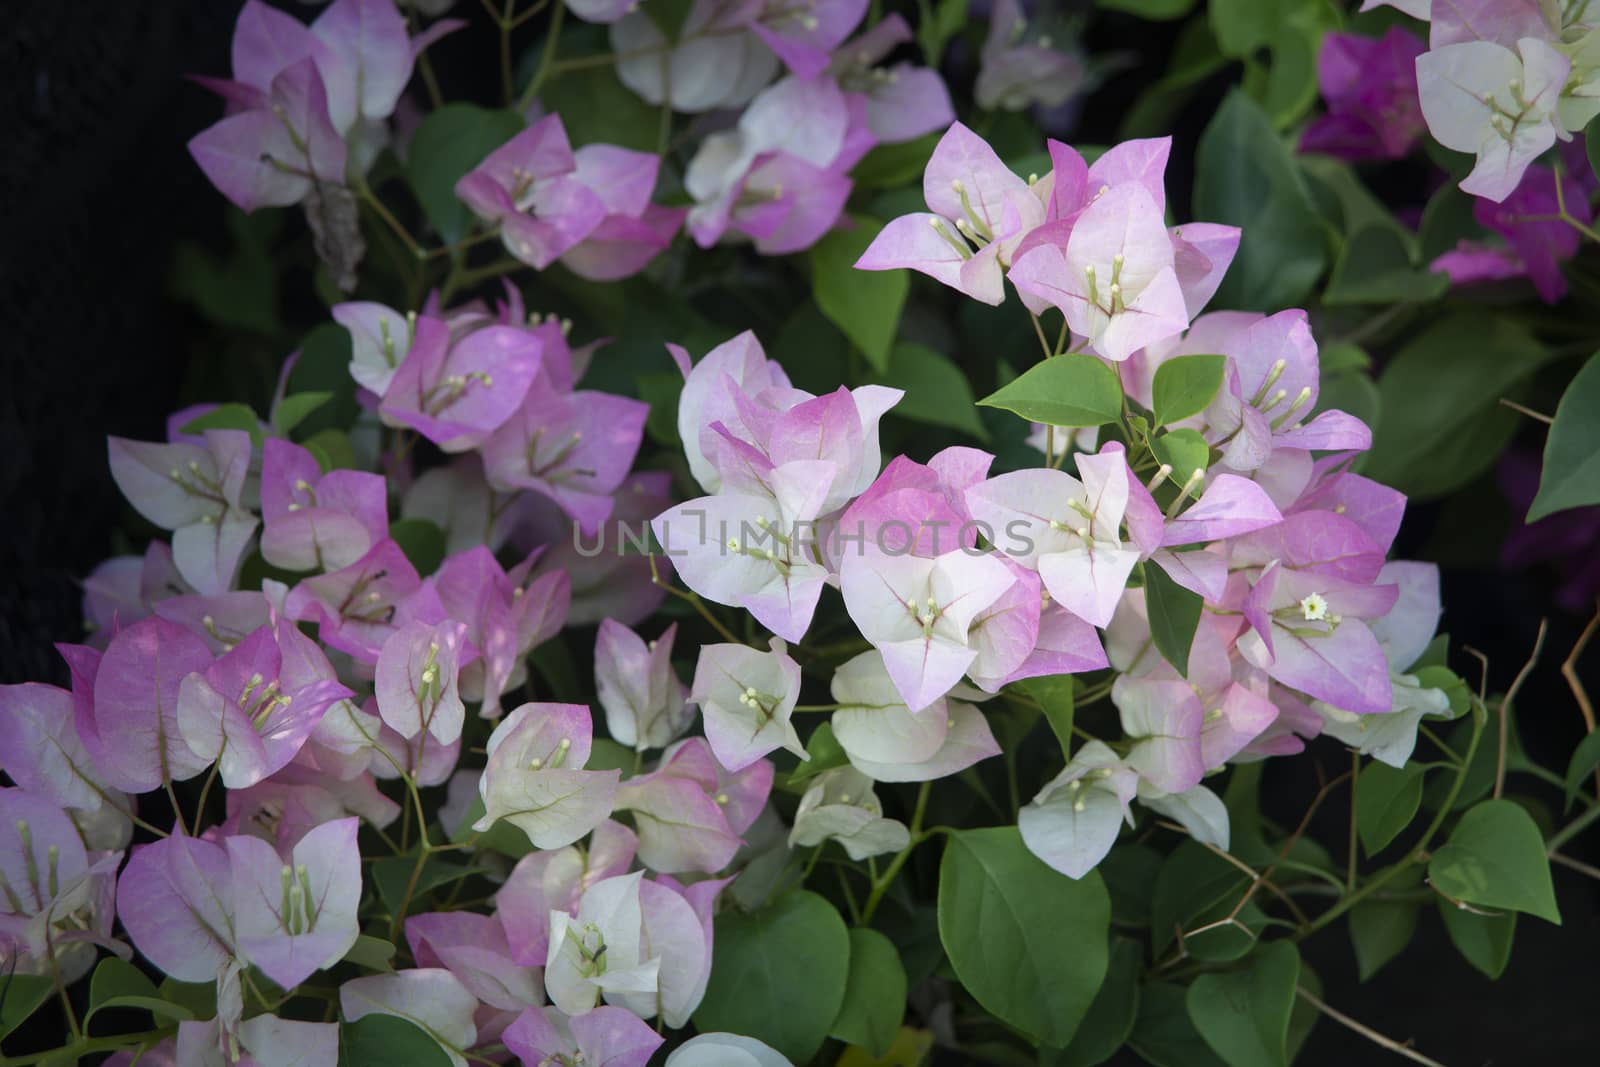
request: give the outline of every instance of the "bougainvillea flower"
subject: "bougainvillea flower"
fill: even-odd
[[[839,706],[830,720],[835,735],[854,768],[875,780],[894,782],[930,780],[952,774],[1000,751],[981,712],[963,701],[941,698],[915,713],[905,705],[877,650],[867,651],[839,666],[831,682],[831,693]]]
[[[626,477],[638,452],[650,406],[632,398],[594,391],[563,393],[536,385],[501,427],[481,445],[489,486],[502,492],[528,488],[550,498],[578,523],[583,533],[591,536],[612,513],[612,496]]]
[[[1127,465],[1120,454],[1108,452],[1095,456],[1078,454],[1081,481],[1061,471],[1044,468],[1005,474],[967,490],[967,502],[975,516],[1001,532],[997,547],[1020,563],[1037,571],[1051,597],[1085,620],[1099,627],[1108,624],[1140,552],[1122,541],[1121,525],[1129,497]]]
[[[628,779],[618,791],[616,807],[632,812],[638,836],[640,862],[652,869],[666,874],[693,871],[712,873],[725,868],[741,845],[739,835],[755,820],[770,790],[774,769],[769,761],[759,760],[737,773],[726,772],[718,762],[705,738],[691,737],[668,748],[655,772]]]
[[[1181,793],[1167,794],[1156,791],[1142,780],[1137,798],[1142,805],[1177,822],[1197,841],[1224,850],[1230,846],[1230,823],[1228,809],[1216,794],[1204,786],[1196,786]]]
[[[1173,244],[1163,221],[1160,205],[1140,182],[1125,182],[1099,193],[1074,221],[1064,247],[1046,242],[1020,252],[1008,275],[1020,292],[1061,309],[1074,333],[1087,338],[1094,352],[1114,361],[1126,360],[1134,351],[1182,332],[1189,324],[1188,306],[1177,277]]]
[[[678,1047],[667,1059],[665,1067],[708,1067],[712,1065],[732,1067],[792,1067],[791,1061],[769,1046],[755,1039],[726,1033],[717,1032],[698,1035]]]
[[[180,686],[185,676],[211,668],[214,659],[204,641],[179,625],[154,617],[125,628],[112,639],[93,676],[92,697],[75,704],[75,724],[85,748],[110,785],[135,794],[160,788],[164,781],[182,781],[209,767],[211,759],[197,754],[184,742],[179,725]]]
[[[835,52],[829,71],[844,91],[865,95],[868,130],[881,143],[900,143],[948,126],[955,118],[946,84],[937,71],[902,62],[887,67],[879,65],[895,47],[912,40],[911,28],[900,15],[891,13]]]
[[[1530,165],[1518,185],[1499,205],[1482,198],[1474,203],[1474,218],[1484,227],[1504,239],[1504,246],[1480,245],[1466,242],[1435,260],[1430,269],[1447,272],[1455,285],[1526,275],[1545,303],[1557,303],[1568,288],[1559,265],[1576,254],[1582,239],[1575,227],[1558,217],[1561,206],[1579,223],[1589,224],[1593,216],[1582,183],[1573,175],[1562,173],[1559,199],[1556,172],[1547,166]]]
[[[294,571],[335,570],[355,562],[388,534],[387,487],[382,476],[364,471],[336,470],[323,474],[315,456],[300,446],[275,438],[264,442],[261,475],[262,528],[261,551],[264,559],[275,566]]]
[[[479,1002],[463,983],[447,969],[418,967],[387,974],[377,974],[349,980],[340,985],[339,1000],[342,1017],[349,1023],[373,1014],[391,1015],[409,1021],[433,1039],[455,1067],[467,1067],[463,1053],[476,1043],[479,1034],[473,1017]]]
[[[638,838],[629,828],[609,819],[595,828],[586,848],[570,846],[554,850],[535,850],[519,860],[495,896],[495,913],[504,930],[514,959],[522,966],[543,966],[548,949],[549,916],[552,911],[575,912],[582,894],[597,882],[626,873],[636,854]]]
[[[1027,25],[1022,4],[1015,0],[993,0],[989,29],[981,54],[974,94],[979,106],[987,110],[1000,109],[1019,111],[1035,104],[1048,108],[1057,108],[1090,87],[1089,69],[1081,55],[1063,49],[1049,34]]]
[[[543,348],[538,335],[512,327],[486,326],[451,344],[447,327],[439,320],[419,315],[413,341],[383,397],[379,412],[389,424],[412,428],[447,452],[461,452],[478,446],[516,414],[540,368]]]
[[[583,771],[591,753],[592,727],[589,710],[581,705],[527,703],[514,710],[498,725],[488,740],[488,760],[479,786],[486,812],[473,828],[484,831],[502,818],[521,829],[539,849],[559,848],[580,839],[609,815],[616,797],[620,771]]]
[[[691,903],[690,892],[670,880],[639,882],[639,898],[642,916],[640,957],[659,961],[655,989],[644,993],[622,989],[607,992],[607,1001],[625,1008],[646,1020],[659,1015],[666,1025],[676,1029],[686,1026],[704,994],[711,968],[710,904],[724,882],[699,883],[693,892],[696,896],[708,891],[703,912]]]
[[[396,628],[396,608],[421,587],[421,579],[397,542],[386,538],[353,564],[334,572],[302,580],[286,597],[284,612],[289,618],[318,623],[320,640],[364,663],[375,664],[384,643]]]
[[[500,716],[500,697],[525,679],[527,654],[562,629],[570,600],[570,580],[566,573],[554,569],[529,580],[533,556],[506,572],[489,549],[481,544],[445,559],[431,583],[447,616],[466,625],[466,639],[480,657],[463,664],[459,685],[464,699],[481,701],[480,714],[487,719]]]
[[[1087,742],[1077,751],[1064,770],[1019,812],[1018,825],[1024,842],[1034,855],[1057,871],[1077,880],[1097,865],[1112,848],[1123,821],[1133,825],[1129,804],[1137,789],[1138,774],[1120,760],[1110,748],[1098,741]]]
[[[1363,585],[1326,574],[1286,568],[1274,562],[1266,567],[1252,587],[1243,609],[1252,630],[1239,638],[1239,651],[1246,659],[1278,681],[1313,697],[1358,714],[1386,712],[1392,707],[1392,691],[1387,660],[1374,635],[1363,620],[1382,616],[1393,606],[1399,592],[1394,584]]]
[[[331,316],[350,333],[352,343],[352,357],[349,367],[352,378],[361,386],[381,397],[387,391],[397,369],[409,351],[413,338],[416,320],[375,302],[347,302],[333,306]]]
[[[287,863],[268,843],[252,836],[233,836],[225,841],[231,870],[231,905],[239,953],[281,987],[291,988],[306,980],[313,972],[333,966],[354,944],[359,932],[357,912],[362,886],[360,854],[356,841],[359,819],[347,818],[323,824],[307,833],[294,847]]]
[[[710,426],[720,422],[736,435],[741,435],[740,409],[734,395],[741,392],[757,399],[769,390],[788,395],[802,392],[793,388],[780,364],[767,358],[755,334],[747,330],[709,350],[692,368],[687,352],[676,346],[667,346],[685,379],[678,406],[677,426],[691,474],[707,493],[717,493],[722,487],[721,477],[710,459],[718,438]]]
[[[924,173],[924,196],[931,214],[904,215],[888,223],[854,265],[858,270],[914,269],[983,302],[997,306],[1004,298],[1003,280],[1017,247],[1027,233],[1044,221],[1045,206],[1028,183],[1007,169],[988,144],[960,123],[955,123],[939,142]]]
[[[836,767],[818,774],[803,795],[797,808],[788,840],[791,846],[812,847],[834,839],[854,861],[900,851],[909,845],[909,832],[903,823],[883,817],[882,806],[872,788],[873,780],[852,767]]]
[[[569,1018],[557,1008],[528,1008],[502,1033],[501,1039],[508,1049],[526,1064],[594,1064],[609,1067],[647,1067],[650,1057],[664,1041],[639,1016],[623,1008],[602,1006]]]
[[[701,647],[689,700],[701,708],[707,740],[721,765],[731,772],[739,772],[777,748],[782,747],[803,759],[809,759],[791,721],[792,710],[799,697],[801,678],[800,666],[786,654],[782,641],[775,638],[768,653],[740,644],[711,644]]]
[[[1243,231],[1236,227],[1207,223],[1195,222],[1171,228],[1169,232],[1174,252],[1174,268],[1190,320],[1199,316],[1216,292],[1237,252]]]
[[[1003,595],[1016,580],[999,558],[958,549],[931,560],[916,556],[890,555],[871,547],[859,552],[846,552],[841,568],[841,589],[847,610],[862,633],[877,648],[901,698],[912,712],[920,711],[949,691],[978,657],[968,632],[974,618]]]
[[[1531,37],[1517,41],[1516,50],[1480,39],[1435,48],[1416,60],[1421,110],[1434,137],[1445,147],[1476,155],[1476,165],[1460,184],[1463,191],[1498,202],[1504,200],[1518,185],[1528,164],[1568,134],[1559,124],[1557,106],[1571,69],[1571,61],[1544,40]]]
[[[782,0],[766,0],[750,28],[783,62],[798,78],[813,79],[827,68],[831,54],[859,24],[867,10],[867,0],[810,0],[798,5]]]
[[[450,911],[412,915],[405,920],[405,934],[415,965],[420,968],[444,967],[453,975],[482,1003],[499,1010],[516,1012],[543,1003],[543,993],[537,971],[519,965],[513,957],[505,930],[495,917],[467,911]]]
[[[1553,40],[1555,35],[1541,4],[1524,0],[1454,0],[1433,6],[1423,3],[1421,13],[1402,7],[1410,15],[1430,23],[1430,47],[1435,50],[1454,44],[1472,41],[1486,41],[1512,48],[1523,38]]]
[[[1426,128],[1418,96],[1416,60],[1427,49],[1423,41],[1402,26],[1391,26],[1381,39],[1345,33],[1325,33],[1317,59],[1317,80],[1328,114],[1313,121],[1303,134],[1298,148],[1302,152],[1321,152],[1351,161],[1404,158]]]
[[[559,115],[547,115],[488,155],[456,184],[456,194],[480,219],[499,224],[503,246],[516,258],[542,271],[589,235],[607,215],[606,204],[594,190],[575,177],[576,162]]]
[[[946,727],[941,745],[930,756],[915,760],[895,759],[884,761],[849,753],[850,762],[853,767],[877,781],[890,782],[919,782],[935,780],[959,773],[978,762],[1001,754],[1001,750],[989,726],[987,718],[976,706],[961,700],[947,699],[946,703]]]
[[[693,0],[686,15],[676,41],[669,41],[648,12],[633,10],[610,27],[610,44],[617,54],[616,71],[620,81],[652,106],[669,102],[674,111],[697,113],[719,108],[740,108],[773,79],[781,64],[771,49],[747,29],[749,23],[761,10],[761,0],[741,0],[735,4],[717,0]]]
[[[425,731],[442,745],[450,745],[460,738],[466,710],[457,685],[467,629],[466,625],[451,620],[434,625],[415,620],[396,630],[384,643],[375,668],[375,690],[379,714],[387,725],[409,741]]]
[[[11,782],[32,794],[68,809],[92,814],[107,806],[126,808],[126,798],[107,783],[78,734],[72,693],[53,686],[36,683],[0,686],[0,765]]]
[[[253,785],[290,763],[332,704],[355,694],[336,680],[330,667],[323,677],[298,677],[284,671],[284,656],[273,628],[262,627],[200,673],[183,678],[177,699],[177,725],[184,741],[197,757],[216,762],[224,785],[233,790]]]
[[[260,1067],[308,1067],[313,1064],[336,1064],[339,1051],[339,1024],[311,1022],[282,1018],[264,1013],[226,1026],[220,1017],[202,1021],[186,1020],[179,1023],[172,1067],[224,1067],[233,1062]],[[151,1062],[151,1053],[138,1057],[137,1064],[144,1065]],[[166,1062],[156,1059],[154,1067],[161,1067]]]
[[[111,472],[120,490],[139,513],[161,528],[173,531],[173,560],[180,575],[198,592],[214,594],[230,590],[258,520],[241,504],[253,447],[245,431],[211,429],[204,432],[203,443],[177,442],[166,444],[138,442],[116,437],[107,439]]]
[[[658,987],[659,957],[646,958],[642,941],[643,923],[641,892],[642,871],[601,881],[583,894],[575,916],[553,910],[550,916],[551,929],[544,974],[546,989],[553,1003],[568,1015],[579,1015],[597,1006],[602,998],[627,993],[655,994]]]
[[[610,145],[593,144],[574,151],[575,169],[571,177],[597,194],[606,212],[601,221],[582,241],[559,256],[562,264],[580,276],[592,281],[616,280],[636,273],[668,245],[687,214],[687,210],[651,204],[661,159],[657,154],[636,152]]]
[[[678,624],[670,624],[658,639],[647,643],[626,625],[607,618],[599,626],[595,651],[595,671],[598,700],[605,713],[608,731],[613,740],[639,751],[667,746],[688,727],[693,708],[686,703],[687,691],[671,665],[671,655]]]
[[[213,842],[175,834],[135,849],[119,879],[120,920],[140,953],[167,974],[183,982],[212,982],[225,970],[233,956],[235,940],[230,901],[231,870],[227,850]]]

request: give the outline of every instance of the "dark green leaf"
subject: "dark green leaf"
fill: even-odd
[[[572,145],[608,143],[639,151],[656,152],[660,135],[661,108],[650,105],[621,83],[613,64],[607,64],[565,72],[559,77],[548,80],[540,90],[540,100],[548,113],[560,113]]]
[[[389,536],[396,542],[419,573],[424,576],[430,575],[439,568],[446,553],[446,536],[443,530],[431,520],[422,518],[403,518],[390,523]]]
[[[347,434],[340,430],[330,428],[322,430],[301,442],[302,446],[312,453],[324,473],[336,469],[351,469],[357,466],[357,460]]]
[[[1375,894],[1355,905],[1349,913],[1349,927],[1361,982],[1367,980],[1406,947],[1415,931],[1422,904],[1417,900],[1391,899]],[[1413,864],[1387,884],[1387,892],[1401,893],[1421,886],[1422,871]]]
[[[916,32],[917,43],[922,50],[928,67],[939,68],[943,50],[947,42],[959,33],[967,24],[968,0],[934,0],[932,7],[932,17],[919,20]]]
[[[915,342],[902,341],[894,344],[890,354],[888,370],[878,380],[884,385],[904,390],[905,396],[892,410],[894,415],[964,431],[983,442],[990,437],[979,419],[966,375],[942,353]]]
[[[711,977],[704,998],[694,1016],[695,1025],[703,1032],[724,1031],[760,1039],[796,1063],[808,1062],[822,1044],[841,1008],[850,967],[850,937],[844,922],[831,904],[810,891],[792,890],[756,914],[724,913],[716,917]]]
[[[1027,850],[1015,826],[963,831],[951,835],[941,864],[938,900],[940,936],[955,972],[965,988],[992,1014],[1043,1043],[1062,1047],[1071,1040],[1097,992],[1108,967],[1109,898],[1096,871],[1076,881],[1050,869]]]
[[[1390,219],[1366,226],[1349,236],[1336,262],[1324,294],[1324,302],[1331,306],[1370,304],[1385,305],[1408,301],[1421,302],[1437,299],[1450,287],[1448,275],[1413,266],[1405,237]]]
[[[272,415],[273,428],[279,435],[287,436],[311,414],[332,399],[333,395],[332,391],[314,391],[285,396],[274,408]]]
[[[1424,210],[1418,237],[1420,262],[1430,263],[1442,255],[1455,249],[1462,240],[1479,238],[1483,233],[1473,214],[1475,198],[1461,191],[1455,182],[1445,182],[1428,202]]]
[[[1496,459],[1509,435],[1517,429],[1519,416],[1497,405],[1499,399],[1548,360],[1551,354],[1527,332],[1503,316],[1450,314],[1406,345],[1390,360],[1378,382],[1383,410],[1405,414],[1383,420],[1377,429],[1365,475],[1414,496],[1439,496],[1472,480]]]
[[[1121,416],[1123,395],[1119,377],[1102,361],[1086,354],[1065,354],[1044,360],[981,401],[980,405],[1005,409],[1030,421],[1069,427],[1099,426],[1116,420]]]
[[[408,902],[405,895],[416,865],[416,858],[411,855],[384,856],[371,865],[370,876],[385,906],[395,915],[404,904],[408,915],[422,910],[420,905],[432,890],[477,873],[479,869],[448,862],[435,853],[426,857]]]
[[[1588,160],[1592,170],[1596,174],[1600,174],[1600,115],[1590,121],[1585,131],[1585,147]],[[1588,137],[1591,132],[1595,134],[1594,138]]]
[[[905,271],[863,271],[853,266],[884,226],[876,219],[853,215],[854,228],[833,230],[809,250],[813,292],[818,306],[864,354],[870,364],[882,374],[889,369],[890,353],[910,283]]]
[[[1238,253],[1218,292],[1215,306],[1270,311],[1300,304],[1326,265],[1325,232],[1289,151],[1260,107],[1239,91],[1231,93],[1200,138],[1193,210],[1196,217],[1243,227],[1243,236]]]
[[[89,1009],[85,1017],[85,1024],[101,1010],[123,1008],[147,1010],[167,1020],[183,1021],[194,1017],[188,1008],[165,999],[152,980],[132,964],[114,956],[101,960],[90,979]]]
[[[861,1047],[880,1057],[886,1054],[898,1034],[906,1010],[907,976],[895,947],[884,935],[872,929],[854,928],[849,931],[849,972],[842,1006],[828,1034],[848,1044]]]
[[[1184,986],[1162,982],[1144,984],[1140,991],[1139,1012],[1129,1044],[1138,1054],[1155,1067],[1229,1067],[1210,1051],[1191,1022],[1186,1003],[1187,990]]]
[[[1211,0],[1208,11],[1211,28],[1224,55],[1235,58],[1247,57],[1256,50],[1272,43],[1284,18],[1286,3],[1282,0]]]
[[[493,151],[522,131],[524,124],[523,116],[511,110],[490,110],[463,103],[451,103],[430,113],[415,130],[407,156],[407,173],[414,194],[437,233],[446,242],[457,242],[465,236],[472,218],[468,208],[455,196],[456,183]],[[584,142],[574,135],[576,143]]]
[[[1589,358],[1562,395],[1546,440],[1539,489],[1527,515],[1528,522],[1571,508],[1600,503],[1600,390],[1600,352]]]
[[[451,1067],[451,1059],[435,1039],[414,1023],[396,1016],[381,1014],[370,1014],[353,1023],[345,1023],[340,1026],[338,1067],[396,1067],[399,1063],[411,1067]]]
[[[1222,384],[1227,357],[1220,355],[1187,355],[1169,359],[1160,364],[1155,374],[1152,387],[1153,409],[1156,425],[1165,426],[1204,411],[1216,395]]]
[[[371,971],[388,972],[393,970],[392,960],[396,952],[396,947],[388,941],[363,934],[358,937],[355,944],[344,957],[345,961]]]
[[[1064,757],[1070,756],[1075,704],[1075,683],[1071,675],[1047,675],[1020,680],[1013,685],[1039,704]]]
[[[260,419],[248,405],[231,401],[188,421],[181,429],[185,434],[198,434],[210,429],[244,431],[250,435],[253,446],[260,447],[263,437]]]
[[[201,1019],[213,1018],[216,1014],[216,982],[191,983],[181,982],[168,977],[160,984],[159,993],[163,1000],[187,1010],[192,1018]]]
[[[1168,431],[1153,441],[1151,447],[1157,459],[1171,467],[1171,480],[1175,486],[1184,486],[1195,471],[1207,469],[1210,459],[1210,447],[1200,433],[1193,429],[1184,428]]]
[[[1565,792],[1566,806],[1569,810],[1585,781],[1600,764],[1600,729],[1587,734],[1576,747],[1568,764],[1565,777]]]
[[[1187,677],[1188,657],[1203,607],[1203,598],[1173,581],[1160,566],[1146,565],[1143,569],[1145,581],[1145,597],[1150,626],[1155,645],[1162,655],[1183,677]]]
[[[650,407],[645,429],[653,441],[668,447],[676,448],[680,443],[676,424],[679,400],[684,383],[684,377],[675,371],[641,376],[637,379],[640,396]]]
[[[1148,21],[1161,21],[1176,20],[1188,14],[1195,7],[1197,0],[1096,0],[1096,6],[1106,10],[1119,11],[1134,15]]]
[[[1503,972],[1509,960],[1514,938],[1517,916],[1515,912],[1485,915],[1476,913],[1452,904],[1441,897],[1437,899],[1437,906],[1451,941],[1472,966],[1491,979],[1497,979]]]
[[[205,318],[218,325],[272,335],[282,328],[278,315],[278,271],[272,259],[270,246],[281,226],[285,212],[278,210],[258,210],[250,215],[229,206],[224,219],[234,242],[227,259],[220,261],[200,244],[184,241],[177,246],[171,284],[177,295],[193,304]]]
[[[1507,799],[1490,799],[1475,806],[1462,815],[1446,844],[1435,851],[1428,865],[1429,878],[1434,887],[1448,897],[1484,907],[1527,912],[1559,925],[1561,920],[1554,893],[1542,834],[1526,810]]]
[[[801,793],[811,779],[823,771],[845,765],[849,760],[834,734],[830,722],[822,722],[804,742],[810,759],[799,763],[787,777],[785,787]]]
[[[1189,955],[1209,959],[1233,959],[1248,953],[1254,942],[1253,932],[1260,927],[1259,912],[1247,914],[1254,905],[1245,905],[1238,916],[1249,932],[1234,925],[1222,925],[1198,935],[1187,936],[1192,932],[1232,913],[1250,882],[1238,868],[1192,840],[1184,840],[1166,857],[1155,879],[1150,918],[1153,951],[1159,958],[1175,941],[1180,930],[1186,934],[1184,945]]]
[[[1139,1010],[1139,979],[1143,953],[1139,943],[1127,938],[1115,938],[1112,943],[1108,971],[1089,1011],[1070,1044],[1054,1060],[1056,1067],[1093,1067],[1106,1061],[1130,1038]]]
[[[55,991],[54,980],[47,976],[10,974],[0,976],[0,1040],[8,1035],[31,1016]]]
[[[1373,761],[1362,766],[1356,784],[1356,817],[1359,836],[1368,855],[1374,855],[1390,843],[1411,821],[1420,806],[1425,768],[1415,762],[1399,770],[1381,762]]]
[[[933,132],[910,141],[876,146],[856,164],[851,173],[857,186],[864,189],[897,188],[914,182],[918,183],[941,133]]]
[[[1233,1067],[1288,1067],[1287,1034],[1290,1014],[1296,997],[1300,965],[1298,954],[1292,942],[1282,940],[1265,943],[1252,955],[1244,968],[1232,972],[1204,974],[1195,979],[1186,997],[1190,1020],[1208,1045]]]

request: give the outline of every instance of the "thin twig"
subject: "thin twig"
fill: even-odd
[[[1498,401],[1499,404],[1526,416],[1548,425],[1553,424],[1553,418],[1502,396]]]
[[[1597,724],[1593,704],[1577,673],[1577,661],[1600,626],[1600,604],[1581,634],[1561,667],[1561,673],[1579,706],[1580,713],[1583,717],[1587,733],[1594,733]],[[1600,768],[1596,768],[1594,775],[1597,795],[1600,795]]]
[[[1547,620],[1541,620],[1532,651],[1499,704],[1498,717],[1498,748],[1493,798],[1498,799],[1503,795],[1506,767],[1510,713],[1514,699],[1536,663],[1542,649],[1547,630]]]
[[[1575,859],[1562,853],[1553,851],[1548,853],[1549,859],[1553,862],[1577,871],[1593,879],[1600,880],[1600,868],[1591,865]]]
[[[1331,1007],[1303,986],[1297,986],[1297,994],[1322,1013],[1378,1045],[1415,1062],[1435,1067],[1446,1067],[1439,1062],[1415,1050],[1405,1043],[1395,1041]]]

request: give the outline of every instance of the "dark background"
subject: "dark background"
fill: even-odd
[[[4,331],[0,393],[0,682],[67,681],[51,643],[81,638],[79,579],[114,550],[113,531],[125,525],[125,510],[106,469],[104,441],[108,433],[156,439],[166,416],[217,377],[217,336],[170,287],[175,248],[187,240],[227,252],[223,205],[183,149],[188,138],[220,116],[220,104],[182,75],[225,74],[236,3],[129,3],[26,0],[7,5],[0,83],[5,86],[5,152],[0,155],[0,326]],[[1566,924],[1560,929],[1523,916],[1510,966],[1499,982],[1488,982],[1455,953],[1436,917],[1427,913],[1411,947],[1367,984],[1359,984],[1342,922],[1302,946],[1332,1005],[1450,1065],[1595,1063],[1600,1027],[1592,1019],[1600,945],[1596,883],[1559,866],[1554,874]],[[1491,658],[1490,690],[1504,689],[1529,653],[1541,617],[1551,616],[1545,654],[1518,703],[1520,731],[1529,754],[1560,771],[1581,732],[1581,721],[1557,670],[1585,620],[1553,613],[1553,572],[1505,573],[1480,558],[1477,565],[1445,567],[1445,631]],[[1163,68],[1173,29],[1110,15],[1095,22],[1086,40],[1092,54],[1123,50],[1137,60],[1088,99],[1076,137],[1089,144],[1112,141],[1125,104]],[[1349,759],[1338,745],[1320,741],[1305,757],[1271,762],[1266,775],[1267,806],[1291,825],[1324,775],[1344,771]],[[449,96],[491,95],[483,78],[494,39],[477,4],[462,2],[455,13],[477,21],[434,53]],[[1457,543],[1481,541],[1485,530],[1457,530],[1434,506],[1411,511],[1396,552],[1444,559],[1473,556]],[[1321,1021],[1299,1062],[1312,1065],[1400,1061],[1329,1020]],[[1198,132],[1228,84],[1224,78],[1206,87],[1177,121],[1169,184],[1181,205]],[[1325,843],[1344,840],[1346,814],[1336,802],[1320,813],[1310,832]],[[1593,834],[1570,845],[1571,854],[1593,862],[1600,857]],[[1476,667],[1457,651],[1452,666],[1476,683]],[[1600,693],[1595,653],[1583,669]],[[1559,796],[1534,793],[1559,814]],[[285,3],[303,18],[316,9]]]

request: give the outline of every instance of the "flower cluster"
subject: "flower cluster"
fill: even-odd
[[[731,771],[780,747],[805,755],[792,722],[801,672],[784,643],[804,642],[824,586],[835,586],[868,648],[833,671],[831,732],[851,765],[821,774],[802,803],[797,841],[833,832],[853,855],[894,849],[905,829],[881,818],[870,783],[930,780],[955,773],[999,751],[979,704],[1012,683],[1039,676],[1114,669],[1109,695],[1121,715],[1122,739],[1089,741],[1021,815],[1023,838],[1045,862],[1078,878],[1108,852],[1134,797],[1216,845],[1228,841],[1225,810],[1201,779],[1230,762],[1292,752],[1324,729],[1377,756],[1404,764],[1422,714],[1449,714],[1443,694],[1402,673],[1419,657],[1439,615],[1437,574],[1426,564],[1385,564],[1405,497],[1349,470],[1350,460],[1371,444],[1370,430],[1352,415],[1318,408],[1318,352],[1303,312],[1199,314],[1238,244],[1238,230],[1196,223],[1168,230],[1162,219],[1167,141],[1125,142],[1088,167],[1071,147],[1052,141],[1053,173],[1025,181],[1005,168],[986,143],[956,124],[935,149],[923,181],[931,213],[892,221],[862,257],[862,268],[914,267],[978,299],[998,303],[1007,277],[1031,307],[1061,309],[1064,340],[1032,374],[1079,359],[1116,372],[1125,403],[1151,415],[1116,417],[1125,439],[1054,455],[1042,467],[992,474],[993,455],[957,446],[920,463],[900,455],[877,473],[877,420],[899,397],[875,386],[818,397],[794,388],[748,334],[717,347],[686,372],[678,423],[690,468],[707,494],[661,513],[652,529],[686,585],[708,601],[744,608],[777,636],[768,651],[732,643],[702,648],[691,698],[700,703],[713,753]],[[1213,366],[1217,377],[1181,417],[1162,421],[1169,376]],[[1173,595],[1192,598],[1200,619],[1177,655],[1156,639]]]

